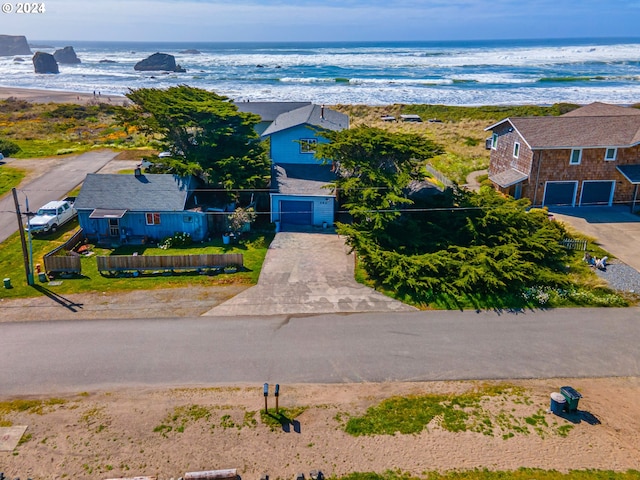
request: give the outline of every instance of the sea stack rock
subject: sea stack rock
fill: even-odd
[[[175,63],[175,58],[173,55],[161,53],[156,53],[137,63],[133,68],[137,71],[158,71],[181,72],[187,71]]]
[[[28,55],[32,54],[31,50],[28,44],[25,36],[0,35],[0,56]]]
[[[56,50],[53,55],[56,61],[60,64],[78,64],[82,62],[77,56],[72,46],[67,46],[62,49]]]
[[[59,70],[58,65],[53,55],[43,52],[37,52],[33,57],[33,61],[35,73],[48,74],[58,74]]]

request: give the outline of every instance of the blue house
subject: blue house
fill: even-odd
[[[79,223],[88,239],[95,241],[117,243],[159,241],[178,232],[188,232],[194,241],[201,241],[207,237],[208,231],[206,214],[196,209],[193,193],[196,181],[193,177],[187,178],[169,174],[142,174],[137,169],[135,175],[107,174],[88,174],[78,195],[74,206],[77,210]]]
[[[321,106],[311,104],[280,114],[263,132],[262,137],[270,139],[270,155],[273,165],[271,204],[271,221],[285,224],[322,226],[323,224],[332,225],[334,221],[335,203],[335,195],[326,186],[335,178],[331,166],[315,158],[316,146],[320,143],[329,141],[322,134],[327,131],[340,131],[349,127],[349,116]]]

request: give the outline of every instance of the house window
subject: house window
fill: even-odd
[[[518,158],[519,157],[520,143],[516,142],[514,144],[513,154],[514,158]]]
[[[497,133],[493,133],[491,143],[491,148],[495,150],[496,148],[497,150],[498,139],[498,135]]]
[[[581,149],[574,149],[571,151],[570,164],[571,165],[578,165],[581,163],[582,151]]]
[[[309,153],[313,154],[316,151],[317,139],[301,139],[300,142],[300,153],[306,154]]]
[[[146,224],[149,225],[159,225],[160,223],[160,214],[158,213],[146,213]]]
[[[607,148],[606,150],[605,157],[605,161],[615,161],[617,157],[617,148]]]

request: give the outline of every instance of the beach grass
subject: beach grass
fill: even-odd
[[[354,436],[392,435],[398,434],[416,435],[430,428],[440,428],[449,432],[473,432],[506,440],[518,435],[536,434],[542,437],[551,436],[565,436],[569,433],[571,424],[570,420],[555,418],[545,419],[544,411],[534,404],[523,388],[504,383],[480,385],[464,393],[452,394],[427,394],[390,397],[367,409],[362,416],[349,416],[344,425],[345,433]],[[497,399],[502,408],[485,408],[491,398]],[[516,403],[526,406],[519,413],[513,407]],[[344,417],[340,413],[339,420]]]
[[[514,471],[491,471],[486,469],[464,470],[458,470],[446,472],[425,472],[420,476],[414,476],[401,471],[388,471],[383,473],[367,472],[355,472],[345,476],[337,477],[330,477],[334,480],[502,480],[506,479],[515,480],[640,480],[640,472],[636,470],[629,470],[625,472],[606,470],[571,470],[567,472],[561,472],[554,470],[547,470],[531,468],[522,468]]]
[[[368,125],[396,132],[407,132],[422,135],[437,143],[443,147],[444,153],[428,160],[434,167],[455,183],[464,184],[469,173],[488,168],[490,155],[485,146],[485,139],[489,136],[484,128],[506,117],[525,116],[560,115],[578,107],[571,104],[559,104],[547,107],[535,106],[490,106],[464,107],[440,105],[395,105],[386,106],[341,105],[334,108],[349,115],[351,126]],[[399,120],[401,114],[418,114],[424,121],[420,123],[396,121],[384,121],[383,117],[394,117]]]
[[[94,148],[133,148],[145,145],[147,140],[134,132],[129,132],[119,125],[115,117],[116,109],[113,105],[98,102],[85,105],[49,103],[32,103],[15,99],[0,100],[0,136],[18,145],[20,150],[11,156],[18,158],[33,158],[82,153]]]

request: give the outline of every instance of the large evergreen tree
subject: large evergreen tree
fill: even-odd
[[[478,193],[452,188],[417,205],[407,197],[409,182],[423,178],[421,167],[425,159],[441,151],[437,145],[417,135],[396,133],[368,127],[360,127],[355,129],[327,134],[332,143],[318,146],[317,157],[333,159],[339,176],[336,185],[346,208],[355,220],[350,224],[339,224],[338,230],[358,254],[359,263],[376,284],[418,303],[438,302],[454,307],[469,303],[479,306],[501,306],[524,303],[523,292],[532,287],[561,287],[569,284],[566,269],[567,253],[560,242],[568,234],[559,223],[550,221],[543,210],[530,210],[528,201],[507,198],[486,186]]]
[[[121,112],[120,119],[127,126],[134,127],[158,141],[162,147],[172,153],[172,158],[165,161],[171,171],[200,175],[210,183],[228,190],[254,188],[262,188],[266,185],[270,172],[270,164],[265,150],[254,127],[260,120],[259,116],[249,113],[240,112],[228,98],[201,89],[182,85],[166,89],[144,88],[130,91],[127,96],[135,105]]]
[[[442,152],[440,147],[431,141],[419,135],[403,133],[395,133],[380,129],[366,126],[361,126],[356,128],[322,133],[330,141],[317,146],[316,157],[333,161],[338,177],[335,183],[338,190],[340,199],[353,216],[356,223],[367,222],[373,229],[382,229],[391,220],[397,217],[401,208],[413,202],[405,196],[405,191],[411,180],[422,179],[424,175],[420,168],[425,160]]]

